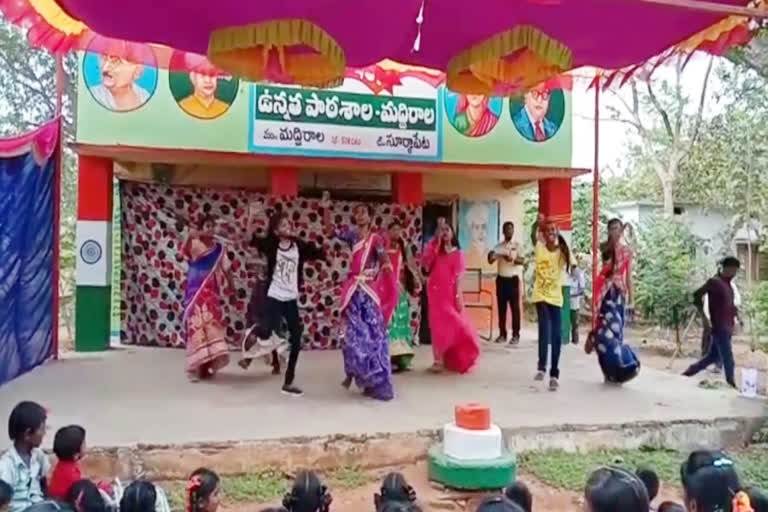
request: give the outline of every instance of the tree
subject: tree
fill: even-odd
[[[32,129],[53,118],[56,114],[56,66],[54,58],[46,51],[29,48],[24,32],[0,17],[0,106],[0,136],[16,135]],[[74,119],[75,90],[77,67],[77,60],[74,54],[70,54],[63,60],[65,75],[63,94],[62,118],[64,150],[61,182],[60,281],[59,285],[63,318],[67,327],[73,326],[72,297],[74,285],[75,251],[74,245],[77,171],[76,156],[67,145],[74,141],[75,126]]]
[[[697,274],[696,253],[697,240],[686,225],[674,218],[655,216],[638,227],[635,272],[635,283],[636,287],[634,297],[636,307],[643,317],[662,327],[677,327],[684,321],[685,313],[691,306],[691,294],[695,287],[704,277]]]
[[[650,80],[642,82],[634,77],[628,81],[628,95],[622,90],[612,90],[622,108],[607,106],[611,119],[630,126],[635,133],[637,142],[630,144],[629,156],[631,165],[640,173],[649,170],[653,171],[661,187],[665,215],[673,215],[676,186],[680,167],[697,142],[702,121],[714,58],[709,59],[704,76],[701,89],[695,104],[682,85],[683,70],[686,61],[681,57],[675,59],[667,69],[673,74],[671,80],[664,78],[657,82]]]

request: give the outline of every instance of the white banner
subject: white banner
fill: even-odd
[[[76,285],[81,286],[108,286],[111,282],[111,222],[103,221],[78,221],[76,235],[77,260],[76,267]]]
[[[438,158],[438,135],[436,131],[402,130],[383,128],[279,121],[256,119],[253,123],[253,147],[282,149],[286,152],[303,151],[307,152],[344,153],[361,155],[398,156],[408,158],[434,159]]]

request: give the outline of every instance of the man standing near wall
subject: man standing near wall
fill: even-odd
[[[507,341],[506,319],[507,305],[511,307],[512,317],[512,335],[508,342],[513,345],[519,343],[521,314],[520,297],[523,266],[522,248],[519,243],[513,240],[514,230],[514,224],[508,221],[503,224],[503,232],[504,240],[497,244],[488,255],[488,263],[492,264],[497,262],[498,266],[496,282],[496,288],[499,322],[499,335],[495,343],[502,343]]]

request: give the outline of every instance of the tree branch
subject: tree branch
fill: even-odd
[[[714,56],[710,56],[703,83],[698,106],[697,112],[694,123],[694,127],[688,147],[687,152],[689,152],[697,141],[703,117],[703,111],[708,87],[708,83],[713,65],[714,60]]]
[[[670,139],[674,140],[675,136],[670,122],[668,114],[662,106],[658,100],[652,88],[650,81],[646,82],[647,90],[650,99],[654,107],[661,116],[664,124],[665,129]]]

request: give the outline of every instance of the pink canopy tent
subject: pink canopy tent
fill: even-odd
[[[762,0],[746,9],[747,0],[519,0],[440,1],[406,0],[385,3],[380,0],[294,0],[290,2],[243,2],[239,0],[190,0],[181,5],[151,0],[0,0],[0,9],[12,22],[29,27],[30,43],[60,53],[81,48],[175,70],[185,70],[188,62],[198,62],[205,54],[221,71],[252,79],[323,87],[338,85],[350,68],[366,68],[386,59],[447,73],[447,87],[458,91],[491,94],[509,94],[571,69],[586,66],[620,71],[614,76],[628,77],[655,56],[700,50],[719,54],[736,44],[744,44],[751,36],[746,14],[762,12]],[[174,50],[194,54],[195,59],[171,59]]]

